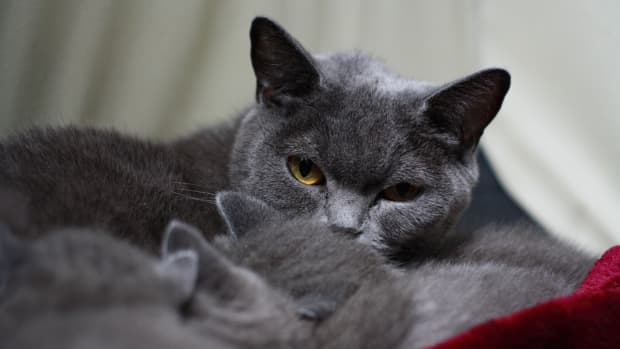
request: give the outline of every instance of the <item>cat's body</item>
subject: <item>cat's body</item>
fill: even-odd
[[[236,126],[231,123],[202,131],[200,135],[168,144],[150,142],[123,135],[115,131],[80,129],[73,127],[32,129],[9,138],[0,144],[0,185],[11,188],[23,194],[27,200],[28,224],[26,229],[15,228],[21,236],[31,237],[69,226],[90,228],[111,233],[154,252],[159,248],[161,233],[170,219],[181,219],[199,226],[204,232],[216,234],[222,225],[213,203],[214,193],[227,187],[228,158]]]

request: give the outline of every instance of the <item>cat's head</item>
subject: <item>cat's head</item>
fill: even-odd
[[[230,177],[234,189],[250,193],[291,216],[312,216],[350,233],[358,239],[379,248],[396,260],[408,260],[423,252],[429,243],[443,236],[453,225],[469,202],[472,189],[478,177],[475,150],[483,131],[498,111],[510,84],[509,73],[500,69],[485,70],[439,87],[397,76],[374,58],[358,53],[340,53],[312,56],[280,26],[265,18],[255,18],[250,31],[252,63],[257,80],[256,103],[245,115],[233,150]]]

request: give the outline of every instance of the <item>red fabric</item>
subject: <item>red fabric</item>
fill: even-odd
[[[585,279],[575,292],[571,295],[554,299],[484,323],[436,345],[428,347],[434,349],[534,348],[581,348],[585,349],[610,348],[620,348],[620,245],[608,250],[595,264]]]

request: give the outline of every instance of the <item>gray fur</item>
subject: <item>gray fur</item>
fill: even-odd
[[[320,321],[316,326],[313,336],[317,348],[420,348],[457,334],[479,323],[572,292],[582,280],[593,261],[571,247],[525,227],[511,228],[493,226],[470,235],[450,239],[433,258],[404,270],[390,268],[374,249],[362,244],[350,244],[351,235],[315,219],[287,219],[260,201],[241,193],[218,193],[217,201],[221,212],[231,227],[245,226],[246,230],[232,236],[216,238],[215,245],[237,264],[252,270],[274,287],[292,296],[302,317]],[[261,217],[257,222],[252,217]]]
[[[35,348],[44,343],[51,348],[77,348],[85,346],[97,348],[127,348],[147,345],[153,348],[179,347],[195,348],[199,345],[222,348],[417,348],[451,336],[485,320],[570,292],[582,278],[586,268],[583,257],[576,251],[540,234],[503,234],[500,228],[490,228],[501,236],[494,240],[488,232],[456,240],[434,258],[408,270],[393,269],[370,245],[351,243],[351,234],[312,218],[289,219],[259,200],[243,194],[228,192],[217,194],[219,210],[236,233],[218,237],[213,243],[207,242],[199,230],[177,220],[167,225],[162,246],[162,259],[158,261],[124,242],[85,230],[62,230],[30,243],[16,241],[6,229],[0,233],[0,256],[11,256],[0,260],[0,270],[8,271],[7,286],[0,294],[0,330],[11,335],[3,338],[1,344],[11,347]]]
[[[375,246],[392,258],[403,262],[426,256],[426,246],[439,240],[449,231],[469,202],[472,188],[477,179],[477,167],[473,154],[482,131],[498,110],[509,84],[509,74],[499,69],[483,71],[453,83],[438,87],[402,78],[391,72],[377,60],[360,53],[338,53],[313,57],[280,27],[265,18],[257,18],[253,23],[251,31],[253,67],[257,77],[257,104],[249,109],[243,117],[234,145],[230,170],[231,187],[258,197],[291,216],[315,217],[359,235],[358,240]],[[287,170],[286,160],[291,154],[310,159],[320,167],[326,178],[325,185],[309,186],[296,181]],[[422,188],[422,194],[410,202],[395,202],[383,199],[380,194],[383,189],[401,182],[411,183]]]
[[[218,203],[220,210],[231,227],[241,226],[236,222],[247,222],[252,215],[266,218],[247,226],[247,231],[238,232],[232,237],[220,237],[214,240],[214,245],[236,264],[251,270],[266,280],[269,284],[291,296],[298,305],[298,313],[308,318],[319,320],[327,317],[344,303],[359,288],[361,280],[373,280],[379,283],[387,274],[397,273],[386,261],[369,246],[352,243],[352,237],[345,232],[334,230],[324,223],[311,219],[288,219],[261,201],[240,193],[225,192],[218,194]]]
[[[33,238],[70,226],[108,233],[128,241],[153,253],[158,252],[162,233],[169,220],[176,219],[191,222],[205,232],[216,235],[222,224],[214,204],[215,192],[227,187],[228,158],[236,125],[231,123],[203,131],[190,142],[184,139],[168,144],[145,141],[110,130],[79,129],[74,127],[56,128],[35,128],[12,136],[0,142],[0,187],[7,187],[24,196],[24,210],[30,214],[25,225],[23,219],[7,221],[19,236]]]
[[[469,236],[447,235],[467,204],[478,175],[474,156],[481,133],[496,114],[509,87],[509,74],[501,69],[486,70],[441,86],[401,78],[372,57],[356,52],[312,56],[282,28],[265,18],[256,18],[251,28],[252,62],[257,80],[257,100],[235,122],[169,143],[146,142],[111,131],[64,129],[34,129],[0,142],[0,183],[26,195],[32,228],[11,222],[21,236],[38,237],[58,227],[75,226],[120,237],[155,253],[160,246],[161,232],[172,218],[188,221],[199,229],[180,224],[168,226],[163,251],[164,261],[157,262],[127,246],[121,247],[94,239],[65,250],[62,241],[81,234],[62,233],[35,242],[32,249],[11,248],[11,254],[0,255],[1,265],[3,333],[15,333],[12,347],[37,347],[28,333],[40,333],[42,339],[66,348],[76,333],[95,344],[111,338],[110,347],[134,347],[138,343],[132,333],[144,336],[153,347],[195,347],[197,339],[217,347],[257,347],[384,348],[421,346],[444,338],[485,320],[571,291],[583,277],[592,260],[541,233],[527,234],[495,227]],[[292,155],[310,158],[326,176],[324,185],[306,186],[291,177],[285,161]],[[388,186],[403,182],[421,187],[421,195],[408,202],[387,201],[379,193]],[[216,214],[215,191],[233,189],[258,197],[250,200],[231,193],[221,194],[217,201],[223,220]],[[202,239],[201,232],[214,236],[226,224],[235,235],[217,237],[211,245]],[[396,262],[410,263],[407,271],[393,269],[376,250]],[[139,324],[154,320],[152,330]],[[9,239],[0,239],[3,246],[13,246]]]
[[[132,348],[136,347],[163,348],[179,347],[190,348],[216,347],[221,348],[291,348],[307,331],[298,319],[292,301],[274,289],[248,270],[234,266],[212,248],[198,235],[199,243],[179,250],[168,249],[161,262],[126,243],[103,234],[85,230],[68,230],[64,229],[30,243],[15,240],[7,230],[0,231],[0,256],[13,255],[11,259],[1,258],[1,270],[9,272],[5,288],[0,291],[0,346],[10,348]],[[184,231],[186,225],[177,225],[174,235],[193,234]],[[196,257],[201,258],[197,271]]]
[[[111,233],[155,253],[159,246],[164,225],[174,218],[189,222],[211,236],[222,230],[222,222],[215,211],[214,192],[231,189],[252,194],[291,217],[314,217],[357,236],[358,241],[374,246],[393,260],[404,263],[425,258],[454,224],[468,203],[478,173],[474,154],[480,135],[499,109],[509,85],[509,74],[501,69],[486,70],[448,84],[437,86],[400,77],[376,59],[356,51],[313,56],[282,28],[268,19],[259,17],[253,21],[251,29],[251,60],[257,80],[257,100],[234,121],[169,143],[143,141],[111,131],[64,128],[32,129],[0,142],[0,184],[15,188],[26,196],[34,230],[18,234],[31,237],[64,226],[88,227]],[[324,185],[309,186],[299,183],[289,173],[285,161],[291,154],[306,157],[317,163],[327,177]],[[384,199],[380,194],[384,188],[402,182],[411,183],[423,189],[418,197],[408,202],[395,202]]]

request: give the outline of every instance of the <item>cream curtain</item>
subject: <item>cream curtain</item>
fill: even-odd
[[[0,133],[4,134],[35,124],[62,124],[73,123],[116,128],[143,136],[169,138],[232,116],[252,100],[254,84],[249,58],[248,26],[253,16],[260,14],[275,18],[313,52],[358,48],[383,58],[392,69],[417,79],[444,82],[485,66],[506,66],[513,74],[514,84],[501,114],[485,134],[484,145],[508,190],[537,218],[552,231],[596,252],[620,241],[620,163],[620,143],[615,136],[620,130],[620,98],[613,84],[620,79],[620,4],[616,1],[492,1],[488,0],[392,1],[353,0],[335,1],[270,0],[262,1],[220,0],[207,1],[191,0],[0,0]]]

